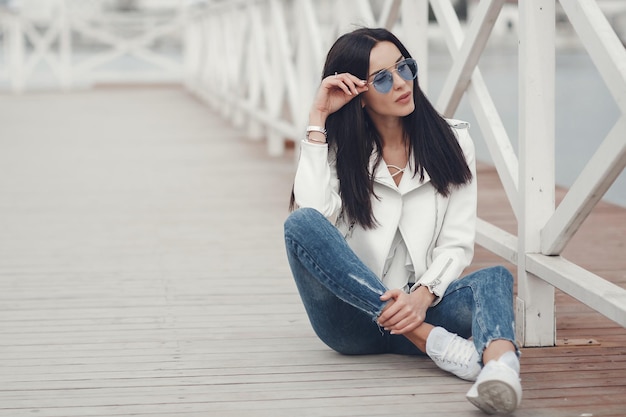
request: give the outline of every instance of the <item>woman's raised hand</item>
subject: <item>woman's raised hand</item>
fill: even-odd
[[[319,114],[324,118],[338,110],[361,93],[368,90],[367,82],[349,73],[342,73],[329,76],[323,79],[315,97],[311,111],[311,113]]]

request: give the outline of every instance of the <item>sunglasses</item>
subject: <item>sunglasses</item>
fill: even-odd
[[[418,68],[416,60],[412,58],[408,58],[398,62],[389,68],[383,69],[373,75],[373,80],[367,84],[372,84],[379,93],[385,94],[391,91],[394,82],[393,77],[393,71],[397,72],[401,78],[407,81],[417,78]]]

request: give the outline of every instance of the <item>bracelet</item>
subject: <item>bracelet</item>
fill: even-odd
[[[327,142],[318,141],[320,140],[309,139],[309,133],[312,132],[318,132],[323,134],[326,140],[327,140],[327,132],[325,128],[319,126],[315,126],[311,125],[306,127],[306,134],[307,140],[320,143],[325,143]]]
[[[306,141],[310,143],[324,144],[324,145],[328,143],[325,141],[317,140],[310,138],[309,139],[307,136]]]

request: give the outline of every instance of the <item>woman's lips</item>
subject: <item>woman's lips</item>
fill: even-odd
[[[396,101],[397,102],[403,103],[408,101],[411,95],[411,92],[407,92],[399,97]]]

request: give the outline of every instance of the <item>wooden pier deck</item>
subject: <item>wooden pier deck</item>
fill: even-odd
[[[293,172],[293,157],[268,158],[262,142],[251,142],[180,88],[104,89],[66,94],[35,94],[18,97],[0,96],[0,417],[147,416],[482,416],[463,396],[471,384],[445,374],[425,358],[408,358],[394,355],[345,357],[328,350],[312,333],[283,256],[282,228]],[[588,345],[523,350],[522,369],[524,400],[514,416],[626,416],[626,330],[559,292],[557,311],[558,339],[594,341]],[[622,286],[626,285],[626,209],[601,203],[567,250],[566,256]],[[515,226],[492,168],[480,166],[480,215],[514,232]],[[503,261],[478,247],[473,269]]]

